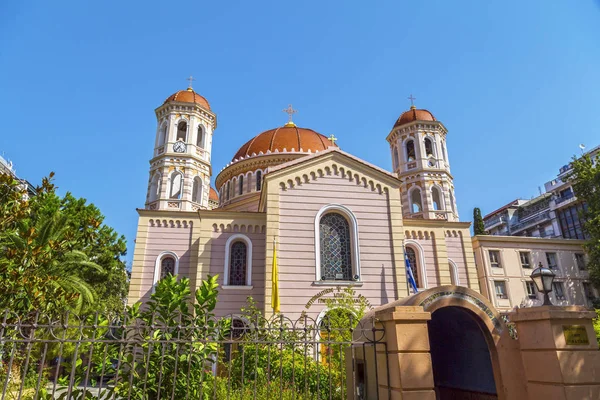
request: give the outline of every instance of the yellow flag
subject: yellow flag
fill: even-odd
[[[280,311],[279,285],[278,274],[276,242],[274,238],[273,247],[273,253],[272,276],[272,294],[271,303],[274,313],[279,313]]]

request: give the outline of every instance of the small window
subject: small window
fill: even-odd
[[[433,147],[433,143],[430,138],[425,138],[424,140],[425,150],[427,157],[434,156]]]
[[[413,161],[416,159],[414,142],[413,140],[409,140],[406,144],[406,149],[407,161]]]
[[[196,145],[201,148],[204,149],[205,145],[205,138],[204,131],[201,125],[199,127],[198,125],[197,136],[197,141]]]
[[[495,290],[496,296],[499,299],[506,299],[508,298],[506,292],[506,285],[505,281],[494,281]]]
[[[225,194],[225,200],[229,200],[230,198],[230,182],[228,181],[226,185]]]
[[[186,141],[187,133],[187,124],[185,121],[182,121],[178,123],[177,133],[176,139],[177,141],[181,140],[185,142]]]
[[[489,253],[490,263],[493,268],[501,268],[500,257],[499,251],[495,250],[490,250]]]
[[[522,268],[531,268],[530,257],[530,253],[528,252],[519,252],[520,258],[520,260]]]
[[[241,195],[243,194],[244,182],[244,177],[243,175],[239,177],[238,184],[238,189],[239,195]]]
[[[412,191],[410,196],[411,204],[411,212],[414,213],[418,213],[422,211],[421,193],[420,189],[417,188]]]
[[[576,253],[575,256],[576,263],[579,270],[582,271],[587,269],[586,263],[585,260],[585,255],[582,253]]]
[[[261,180],[262,176],[262,172],[260,170],[256,172],[256,191],[260,191],[261,189],[261,184],[262,184]]]
[[[582,282],[584,293],[585,298],[589,300],[591,300],[595,299],[595,295],[591,283],[587,282]]]
[[[557,261],[557,257],[556,253],[552,252],[550,253],[546,253],[546,259],[548,267],[548,268],[553,269],[557,269],[558,267]]]
[[[437,211],[441,210],[443,209],[441,199],[440,191],[436,186],[432,187],[432,197],[433,209]]]
[[[195,202],[200,203],[202,200],[202,192],[203,186],[200,177],[195,177],[193,182],[192,195],[192,201]]]
[[[149,201],[151,202],[157,200],[159,197],[160,177],[159,173],[155,173],[152,178],[149,193]]]
[[[169,198],[172,199],[180,199],[183,187],[183,176],[181,173],[177,172],[173,172],[171,176],[171,185],[169,194]]]
[[[396,148],[392,148],[393,155],[393,159],[394,163],[393,168],[395,169],[399,168],[399,162],[398,153]]]
[[[446,154],[446,150],[444,142],[441,142],[442,151],[442,155],[444,159],[444,161],[448,162],[447,161]]]
[[[562,282],[554,282],[552,283],[553,291],[554,295],[557,300],[565,300],[564,286]]]
[[[230,255],[229,276],[228,285],[232,285],[241,286],[246,285],[247,263],[247,248],[246,244],[242,241],[236,241],[231,246]]]
[[[169,256],[165,256],[161,261],[160,279],[162,279],[168,275],[174,275],[175,273],[175,260],[173,257]]]
[[[167,139],[167,126],[166,124],[161,127],[159,134],[158,147],[162,146],[166,143]]]
[[[537,297],[536,292],[536,288],[534,282],[530,281],[526,281],[525,283],[527,296],[531,299],[536,299]]]

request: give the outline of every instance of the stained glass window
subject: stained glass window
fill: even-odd
[[[410,247],[406,247],[406,256],[410,264],[410,267],[412,271],[413,276],[415,280],[417,287],[421,287],[418,272],[417,259],[416,254],[414,249]]]
[[[228,285],[246,285],[247,257],[247,248],[245,243],[241,241],[238,241],[232,244],[230,254],[229,277]]]
[[[169,274],[174,275],[175,273],[175,261],[173,257],[167,256],[168,257],[164,257],[161,261],[161,266],[160,277],[161,279],[168,275]]]
[[[321,218],[320,223],[320,247],[321,269],[321,280],[352,280],[352,269],[351,248],[349,222],[343,216],[337,213],[328,213]]]

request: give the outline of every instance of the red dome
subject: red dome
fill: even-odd
[[[424,109],[417,109],[413,106],[411,109],[405,112],[399,117],[394,125],[394,128],[414,121],[437,121],[433,114],[429,111]]]
[[[285,149],[290,152],[293,149],[298,152],[302,149],[302,152],[313,152],[326,150],[328,147],[335,146],[327,137],[310,129],[297,127],[293,124],[286,124],[285,126],[265,131],[256,136],[241,147],[234,156],[232,160],[238,159],[260,153],[266,154],[269,151],[273,152],[277,149],[280,153]]]
[[[210,187],[209,196],[209,200],[211,200],[217,202],[219,201],[219,197],[217,191],[212,187]]]
[[[195,103],[208,110],[210,110],[210,106],[207,100],[202,96],[195,92],[191,88],[187,88],[189,89],[179,91],[170,96],[166,99],[164,103],[171,102],[171,101],[176,102]]]

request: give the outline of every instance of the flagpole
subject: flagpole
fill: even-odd
[[[404,260],[404,265],[406,281],[407,295],[410,296],[410,289],[409,278],[406,273],[406,257],[407,257],[406,253],[406,249],[404,240],[402,240]]]

